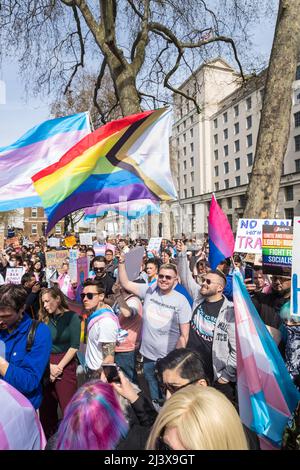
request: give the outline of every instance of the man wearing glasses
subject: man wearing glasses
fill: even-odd
[[[100,379],[101,367],[103,363],[113,363],[115,348],[119,326],[117,319],[111,308],[104,303],[104,290],[96,280],[86,280],[83,289],[81,296],[85,311],[89,314],[87,321],[87,330],[88,334],[86,351],[85,356],[85,360],[87,368],[87,380]]]
[[[176,266],[172,264],[165,264],[160,267],[158,275],[157,286],[154,290],[147,285],[139,284],[129,281],[127,275],[125,267],[124,255],[121,255],[119,263],[119,278],[121,286],[126,290],[136,295],[144,300],[143,313],[143,326],[140,352],[144,358],[144,371],[145,377],[148,383],[152,400],[156,401],[162,398],[155,372],[156,360],[163,357],[176,348],[185,347],[187,342],[189,331],[189,322],[191,318],[191,308],[187,300],[181,293],[174,291],[176,285],[178,280]]]

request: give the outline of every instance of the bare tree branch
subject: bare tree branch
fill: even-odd
[[[81,25],[77,10],[77,8],[73,3],[72,8],[72,9],[76,24],[77,28],[77,33],[79,38],[80,50],[80,60],[75,64],[74,69],[66,86],[63,93],[66,94],[68,91],[77,72],[79,68],[80,67],[84,67],[84,58],[85,52],[84,41],[82,36]]]

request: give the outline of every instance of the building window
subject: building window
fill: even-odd
[[[186,128],[186,121],[184,121],[183,124],[184,128]]]
[[[190,129],[190,138],[193,138],[193,129]]]
[[[235,161],[235,169],[236,171],[240,170],[240,158],[236,158]]]
[[[194,145],[192,142],[190,145],[190,151],[193,152],[194,150]]]
[[[219,182],[217,182],[214,184],[215,190],[216,191],[220,190],[219,189]]]
[[[296,172],[300,172],[300,159],[296,159],[295,162],[295,170]]]
[[[225,179],[224,182],[224,188],[227,189],[229,188],[229,179]]]
[[[185,171],[187,167],[187,162],[185,161],[183,161],[183,167]]]
[[[295,127],[299,127],[300,125],[300,112],[298,112],[294,114],[295,126]]]
[[[189,105],[190,105],[189,101],[187,101],[186,106],[187,113],[189,113],[190,109]]]
[[[187,181],[187,177],[185,174],[183,177],[183,182],[186,186]]]
[[[190,176],[191,178],[191,182],[194,182],[194,172],[191,172]]]
[[[61,229],[61,225],[59,224],[58,223],[55,227],[55,234],[60,235],[62,231]]]
[[[194,157],[191,157],[190,162],[191,166],[194,166]]]
[[[33,218],[37,218],[37,207],[33,207],[32,209],[31,207],[31,217]]]
[[[225,145],[224,148],[224,155],[225,157],[228,156],[228,145]]]
[[[295,137],[295,151],[300,151],[300,135],[296,136]]]
[[[246,122],[246,129],[250,129],[252,126],[252,115],[248,116],[247,115]]]
[[[214,137],[214,143],[217,144],[218,144],[218,134],[215,134]]]
[[[193,198],[194,194],[194,187],[192,187],[191,190],[191,195]]]
[[[224,172],[225,174],[229,173],[229,162],[224,162]]]
[[[235,176],[235,182],[236,186],[240,186],[240,180],[241,182],[240,177],[241,176],[237,176],[236,178]]]
[[[239,123],[238,122],[234,124],[234,131],[235,135],[239,133]]]
[[[300,65],[298,65],[296,71],[296,80],[300,80]]]
[[[228,122],[228,114],[226,111],[223,115],[223,122],[226,123]]]
[[[215,119],[214,119],[213,123],[214,121],[214,128],[217,129],[218,127],[218,122],[217,118]]]
[[[36,235],[38,233],[37,228],[37,224],[31,224],[31,233],[32,235]]]
[[[179,146],[179,142],[180,144],[179,139],[179,138],[176,139],[177,146]]]
[[[186,134],[184,132],[183,137],[183,141],[186,142]]]
[[[293,187],[294,186],[289,186],[284,188],[285,194],[285,200],[288,201],[292,201],[294,200]]]
[[[247,153],[247,162],[248,166],[252,166],[253,162],[253,153],[249,153],[248,155]]]
[[[229,223],[232,229],[232,214],[227,214],[227,218]]]
[[[190,119],[191,125],[193,122],[193,116],[191,116]]]
[[[177,131],[179,134],[180,130],[180,125],[178,125],[177,127]]]
[[[184,198],[187,198],[187,189],[184,189]]]
[[[295,92],[295,104],[300,104],[300,89],[297,89]]]
[[[247,147],[253,146],[252,145],[252,134],[248,134],[250,135],[247,135]]]
[[[250,182],[251,174],[253,173],[249,173],[247,174],[248,180],[248,184]]]
[[[237,105],[235,106],[234,107],[234,115],[235,117],[239,116],[239,106]]]
[[[294,209],[292,208],[286,208],[285,211],[285,219],[289,219],[293,220],[294,216]]]
[[[237,139],[234,143],[235,148],[235,152],[238,152],[240,149],[240,141],[238,140]]]
[[[224,137],[224,140],[228,139],[228,129],[226,129],[228,128],[224,129],[223,133]]]
[[[251,97],[248,97],[246,100],[246,109],[249,110],[251,109],[252,105],[252,101]]]
[[[185,157],[186,155],[186,147],[183,147],[183,153]]]
[[[227,199],[227,205],[228,209],[232,209],[232,198],[230,197],[228,198]]]
[[[215,150],[214,153],[214,159],[217,160],[218,160],[218,150]]]
[[[217,177],[219,176],[219,168],[220,167],[216,166],[214,168],[214,176]]]

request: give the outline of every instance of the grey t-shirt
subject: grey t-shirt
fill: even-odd
[[[158,288],[153,289],[147,285],[139,285],[139,297],[144,299],[143,314],[143,320],[142,339],[140,351],[142,355],[151,360],[156,360],[165,356],[171,351],[175,349],[178,340],[180,336],[180,324],[190,323],[192,314],[192,310],[185,296],[178,292],[173,290],[169,294],[163,295]]]

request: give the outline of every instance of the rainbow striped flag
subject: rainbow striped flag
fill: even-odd
[[[31,129],[10,146],[0,148],[0,211],[7,211],[19,208],[42,206],[42,201],[34,189],[31,178],[35,173],[59,160],[69,148],[73,146],[90,132],[90,126],[88,113],[79,113],[74,115],[45,121]]]
[[[154,201],[176,199],[176,193],[170,172],[169,157],[169,135],[171,111],[167,109],[160,109],[128,116],[119,120],[113,121],[98,129],[83,139],[65,154],[58,162],[39,172],[32,177],[35,189],[40,196],[48,219],[48,233],[58,221],[68,214],[76,210],[101,204],[109,205],[118,203],[125,198],[129,201],[141,199],[150,199]]]
[[[241,274],[235,270],[233,277],[233,294],[236,328],[237,360],[237,378],[239,409],[240,418],[244,424],[259,435],[262,449],[279,449],[282,441],[283,430],[295,409],[300,398],[300,394],[296,388],[288,372],[277,346],[255,308],[247,291]]]
[[[44,450],[46,441],[42,427],[37,414],[35,410],[27,398],[5,381],[0,380],[0,401],[1,405],[0,410],[0,450]]]
[[[235,240],[230,225],[226,216],[218,204],[213,193],[212,197],[208,219],[209,254],[209,262],[212,269],[216,269],[219,264],[225,259],[233,255]]]

